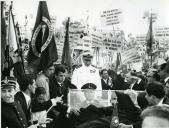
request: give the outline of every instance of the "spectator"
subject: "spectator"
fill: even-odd
[[[45,88],[41,87],[37,87],[35,93],[37,100],[37,102],[42,103],[44,103],[46,100],[46,92]],[[42,120],[43,119],[45,118],[46,120],[47,116],[47,112],[46,114],[47,111],[45,110],[43,111],[32,113],[33,122],[38,122],[39,124]],[[39,126],[39,128],[46,128],[46,124],[41,124],[43,125]],[[48,120],[50,121],[49,117]]]
[[[22,91],[17,92],[15,96],[16,101],[19,101],[26,116],[27,122],[30,125],[32,122],[31,116],[31,112],[35,112],[39,111],[46,110],[52,105],[56,105],[56,102],[60,102],[61,100],[62,99],[58,97],[54,99],[49,100],[43,103],[38,103],[36,99],[34,94],[35,92],[36,85],[35,84],[35,79],[34,75],[27,75],[26,77],[22,78],[22,80],[20,82],[21,86],[20,84],[20,90]]]
[[[51,65],[46,69],[44,70],[43,71],[37,78],[36,81],[36,86],[39,87],[44,87],[46,91],[46,97],[48,101],[50,99],[49,84],[49,78],[54,72],[55,68],[53,64]]]
[[[164,105],[160,106],[155,106],[149,107],[142,112],[141,116],[143,120],[142,124],[142,128],[165,128],[169,127],[169,106],[167,105]]]
[[[101,77],[101,80],[102,90],[110,90],[112,88],[113,84],[112,83],[112,79],[109,77],[108,72],[106,69],[102,69],[100,73]]]
[[[66,80],[66,70],[64,66],[62,65],[57,65],[55,69],[55,70],[54,74],[50,77],[49,82],[49,88],[50,94],[50,98],[53,98],[59,96],[60,98],[60,96],[64,97],[62,98],[64,103],[67,103],[67,99],[68,89],[73,89],[77,88],[73,85],[71,83],[67,78]]]

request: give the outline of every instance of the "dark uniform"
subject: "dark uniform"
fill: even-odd
[[[7,96],[7,93],[6,96],[5,96],[5,92],[0,92],[2,93],[1,95],[2,97],[1,102],[2,100],[1,109],[1,127],[4,128],[27,128],[27,122],[26,117],[23,111],[20,103],[13,100],[15,99],[13,98],[14,99],[10,101],[12,102],[6,102],[6,101],[5,97]],[[10,80],[6,79],[7,80],[2,80],[1,83],[1,89],[3,90],[11,88],[11,89],[16,88],[16,82],[14,80]],[[14,94],[15,93],[10,92],[8,92],[9,97],[13,95],[14,98]]]
[[[1,127],[4,128],[27,128],[27,121],[25,115],[23,111],[20,103],[18,102],[11,103],[7,103],[2,101],[1,108],[1,116],[2,114],[1,118],[2,120],[1,124],[2,122]]]

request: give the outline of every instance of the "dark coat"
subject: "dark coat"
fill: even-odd
[[[46,110],[52,105],[52,102],[50,100],[43,103],[39,103],[33,94],[31,97],[31,103],[29,109],[27,106],[26,100],[22,92],[20,91],[16,93],[15,98],[16,101],[19,101],[22,107],[23,111],[25,114],[27,121],[28,125],[29,124],[31,123],[29,122],[31,118],[31,112],[37,112],[41,111]]]
[[[27,128],[27,121],[24,113],[21,106],[20,102],[8,103],[2,102],[1,107],[1,127],[4,128],[8,127],[9,128]]]
[[[20,102],[20,103],[22,107],[23,111],[25,114],[27,120],[27,124],[30,120],[31,115],[30,111],[30,107],[29,109],[27,106],[26,100],[22,92],[20,91],[16,93],[15,96],[15,100]]]
[[[138,91],[144,91],[145,89],[146,84],[142,79],[141,82],[139,84],[136,82],[133,87],[132,89]]]
[[[110,90],[111,88],[111,86],[110,86],[106,83],[105,82],[102,78],[101,80],[102,90]],[[108,82],[108,81],[107,80],[107,82]]]
[[[128,83],[125,82],[124,79],[121,75],[116,75],[118,76],[114,78],[113,81],[113,85],[112,89],[115,90],[124,90],[129,89],[129,87]]]
[[[64,103],[67,103],[67,98],[68,90],[71,89],[76,89],[76,85],[75,87],[73,84],[72,85],[69,79],[68,81],[67,77],[64,81],[62,86],[59,85],[56,79],[54,73],[49,79],[49,86],[50,98],[56,98],[58,95],[59,97],[63,95],[63,99]]]

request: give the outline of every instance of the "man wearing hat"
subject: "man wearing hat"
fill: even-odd
[[[97,86],[97,90],[101,90],[102,89],[101,84],[101,79],[99,74],[99,70],[91,65],[92,60],[93,58],[93,54],[90,52],[84,52],[82,55],[82,66],[74,70],[72,77],[72,84],[76,85],[78,89],[81,89],[82,85],[86,84],[87,83],[92,83],[96,85]]]
[[[78,105],[76,106],[79,108],[85,108],[91,105],[93,105],[97,107],[103,107],[99,101],[95,99],[95,89],[98,87],[96,85],[91,83],[88,83],[84,85],[80,88],[83,89],[83,93],[85,97],[85,100],[83,101]]]
[[[27,128],[27,122],[26,117],[22,109],[20,102],[18,102],[14,101],[15,90],[16,86],[16,81],[10,78],[11,79],[6,79],[1,81],[1,101],[2,99],[1,108],[1,117],[2,121],[1,123],[1,127],[4,128],[8,127],[9,128]],[[32,126],[31,126],[32,128],[34,127]]]

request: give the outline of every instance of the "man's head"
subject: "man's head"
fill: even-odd
[[[57,82],[62,83],[65,79],[66,74],[66,70],[64,66],[62,65],[57,65],[55,69],[55,77],[57,81]]]
[[[44,87],[40,87],[36,88],[35,94],[39,103],[42,103],[46,101],[46,91]]]
[[[27,75],[21,80],[20,81],[19,85],[20,83],[20,90],[24,92],[27,91],[31,94],[34,94],[35,92],[36,87],[35,80],[35,75]]]
[[[95,89],[98,87],[94,84],[92,83],[88,83],[84,85],[80,88],[83,89],[84,89],[83,92],[86,98],[86,100],[90,101],[94,99],[95,97]]]
[[[169,60],[168,62],[161,64],[158,70],[160,77],[162,81],[167,77],[169,76]]]
[[[163,97],[164,99],[165,93],[165,92],[162,84],[158,82],[155,82],[148,84],[146,90],[146,96],[145,97],[150,105],[157,105],[162,99]]]
[[[109,75],[108,74],[108,70],[106,69],[102,69],[100,73],[103,80],[104,79],[108,79]]]
[[[54,65],[53,64],[51,65],[46,69],[42,72],[44,73],[47,77],[49,77],[54,73],[55,69]]]
[[[92,60],[93,56],[91,52],[85,52],[84,54],[83,52],[82,58],[85,66],[87,66],[87,67],[91,65]]]
[[[14,102],[14,96],[16,92],[15,90],[16,86],[16,81],[13,80],[15,79],[10,78],[12,79],[8,78],[10,79],[5,78],[7,79],[1,81],[1,95],[2,101],[7,102],[5,103],[10,103]]]
[[[160,76],[157,71],[158,70],[152,70],[154,69],[150,70],[149,70],[147,74],[147,82],[148,84],[153,82],[154,81],[160,81]]]
[[[168,128],[169,126],[169,106],[167,105],[163,105],[161,106],[155,106],[149,107],[142,112],[141,115],[142,120],[143,118],[142,124],[142,128]]]
[[[131,72],[127,72],[129,73],[125,74],[125,78],[127,81],[127,83],[132,84],[139,79],[138,77],[134,76],[133,75]]]

